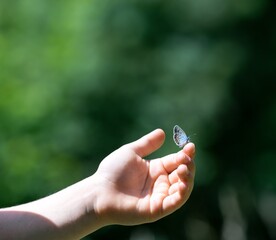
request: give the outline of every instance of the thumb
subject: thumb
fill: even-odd
[[[165,139],[165,134],[163,130],[161,129],[157,129],[153,131],[137,140],[129,144],[129,145],[140,157],[144,157],[150,154],[161,147]]]

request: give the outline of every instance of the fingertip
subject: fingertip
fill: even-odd
[[[185,153],[186,154],[191,158],[194,158],[195,154],[195,144],[191,142],[190,142],[184,146],[183,150]]]
[[[155,129],[152,133],[154,133],[163,138],[165,138],[165,133],[163,129],[159,128]]]
[[[178,166],[177,173],[180,179],[184,179],[186,175],[190,174],[189,173],[189,170],[187,166],[188,165],[182,164]]]
[[[164,142],[165,138],[165,133],[162,129],[158,128],[149,133],[145,135],[139,139],[131,143],[130,146],[134,149],[136,153],[142,157],[146,156],[156,150],[161,147]]]
[[[153,137],[156,141],[157,142],[161,145],[164,143],[165,139],[165,132],[160,128],[158,128],[154,130],[150,133],[149,134],[153,136]]]
[[[183,196],[185,195],[185,191],[187,187],[187,184],[185,182],[181,181],[178,183],[178,185],[180,194]]]

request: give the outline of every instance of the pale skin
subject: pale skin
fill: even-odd
[[[59,239],[72,240],[79,239],[105,226],[113,224],[130,225],[152,222],[170,214],[181,207],[188,199],[193,188],[195,171],[195,165],[193,160],[195,153],[195,147],[193,143],[189,143],[178,152],[155,159],[149,160],[143,159],[148,155],[162,146],[166,135],[160,128],[133,142],[122,146],[104,159],[95,173],[89,177],[54,194],[36,201],[13,207],[0,210],[0,231],[1,239],[41,239]]]

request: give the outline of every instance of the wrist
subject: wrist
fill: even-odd
[[[68,201],[61,202],[60,207],[63,209],[61,214],[60,225],[62,230],[70,235],[74,235],[79,238],[83,237],[106,225],[104,219],[99,213],[97,206],[101,205],[99,199],[101,194],[96,176],[93,175],[63,190],[57,194],[61,195],[57,197]]]

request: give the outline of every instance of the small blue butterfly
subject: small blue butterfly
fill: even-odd
[[[190,139],[182,129],[177,125],[175,125],[173,129],[173,139],[175,143],[178,147],[183,148],[189,141],[190,143]]]

